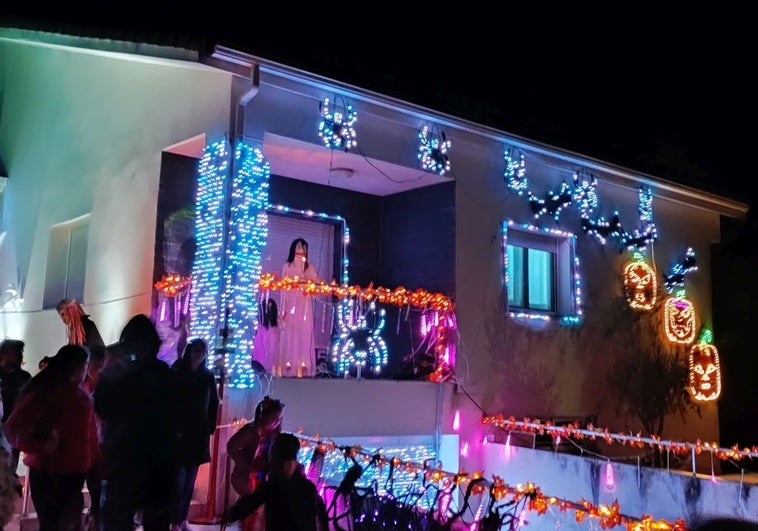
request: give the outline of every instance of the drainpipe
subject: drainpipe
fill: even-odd
[[[250,68],[249,79],[250,86],[239,98],[235,106],[235,110],[233,118],[233,122],[230,129],[233,142],[236,142],[236,139],[244,137],[244,125],[245,111],[246,107],[259,92],[260,84],[260,66],[254,63]]]

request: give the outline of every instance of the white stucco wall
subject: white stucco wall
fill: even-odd
[[[482,447],[485,469],[491,474],[498,475],[510,486],[532,482],[541,490],[542,494],[573,502],[587,501],[594,505],[610,505],[617,501],[622,514],[636,519],[648,514],[654,521],[663,520],[673,523],[678,519],[684,519],[688,528],[694,528],[698,523],[715,518],[734,518],[758,523],[758,483],[736,479],[726,480],[720,478],[714,481],[708,476],[641,467],[616,462],[612,463],[616,487],[609,491],[604,484],[605,460],[512,446],[506,451],[503,444],[493,443]],[[528,512],[528,530],[533,531],[561,529],[573,530],[599,528],[597,520],[589,518],[582,523],[577,523],[573,511],[560,511],[558,505],[553,505],[545,515]]]
[[[84,299],[85,309],[92,314],[106,342],[115,340],[129,316],[150,310],[157,197],[162,149],[202,133],[219,139],[229,127],[231,75],[193,63],[0,39],[0,81],[2,89],[2,119],[0,123],[0,151],[9,174],[2,222],[13,263],[4,264],[3,284],[16,281],[16,270],[23,286],[21,311],[0,313],[0,337],[18,337],[27,341],[27,366],[35,373],[38,358],[53,353],[65,340],[65,329],[53,310],[42,310],[47,248],[51,225],[88,213],[90,220]]]

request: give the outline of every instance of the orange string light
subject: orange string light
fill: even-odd
[[[543,494],[539,487],[530,482],[513,486],[506,483],[501,477],[494,475],[492,482],[482,481],[484,472],[475,472],[469,475],[464,469],[455,474],[441,470],[439,465],[433,468],[428,464],[400,460],[396,457],[388,458],[380,453],[374,454],[364,451],[360,444],[351,447],[339,446],[331,440],[307,437],[298,432],[296,436],[301,439],[301,446],[315,446],[326,452],[337,450],[347,451],[354,458],[362,458],[379,466],[391,464],[397,469],[409,472],[423,474],[426,481],[442,484],[446,486],[462,486],[472,481],[477,481],[472,490],[472,494],[483,494],[488,488],[491,495],[499,501],[510,496],[515,502],[528,497],[528,507],[539,515],[545,514],[550,506],[554,506],[563,512],[574,510],[576,522],[581,523],[586,517],[595,518],[603,529],[609,529],[623,524],[628,531],[650,531],[654,530],[675,531],[686,531],[686,523],[683,518],[672,522],[664,520],[653,521],[649,514],[636,518],[622,514],[617,501],[610,505],[595,505],[584,499],[575,502]]]
[[[411,291],[402,286],[392,289],[370,285],[366,288],[355,285],[341,285],[333,281],[329,283],[303,280],[297,276],[293,277],[280,277],[271,273],[263,273],[260,278],[258,285],[261,290],[283,291],[288,290],[298,290],[307,295],[332,295],[341,299],[346,297],[359,298],[368,302],[373,301],[388,304],[392,304],[399,307],[410,306],[418,308],[431,309],[441,312],[453,312],[454,305],[452,300],[443,294],[430,292],[422,289],[418,289]]]
[[[525,418],[521,421],[516,421],[513,416],[506,418],[502,413],[492,416],[487,416],[482,419],[482,424],[489,424],[499,428],[508,430],[517,429],[527,432],[542,434],[548,432],[563,437],[583,438],[587,437],[592,440],[602,438],[608,445],[617,442],[633,448],[642,448],[647,445],[651,447],[657,447],[661,450],[667,448],[672,452],[679,455],[684,455],[694,451],[696,455],[700,455],[703,451],[707,451],[723,460],[739,460],[745,458],[758,458],[758,446],[754,446],[740,450],[737,444],[730,448],[719,447],[715,442],[707,443],[698,439],[695,443],[664,440],[658,435],[643,437],[641,433],[633,434],[611,433],[608,429],[596,428],[590,423],[586,428],[580,428],[578,421],[560,426],[556,426],[550,421],[543,422],[539,419],[533,419]]]

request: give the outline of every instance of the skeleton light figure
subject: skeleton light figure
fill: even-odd
[[[337,309],[337,323],[340,333],[338,338],[332,346],[332,361],[339,373],[347,375],[351,367],[355,366],[360,370],[368,365],[377,375],[388,362],[388,351],[386,343],[381,336],[385,323],[385,310],[381,309],[377,313],[375,302],[369,303],[366,313],[359,313],[355,306],[355,302],[352,298],[345,304],[340,304]],[[373,318],[374,326],[369,325],[369,313]]]

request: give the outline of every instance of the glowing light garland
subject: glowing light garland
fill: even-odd
[[[326,147],[334,149],[343,149],[346,153],[351,148],[357,146],[356,133],[354,126],[357,120],[357,113],[351,105],[343,101],[343,106],[341,111],[335,105],[342,99],[339,95],[336,99],[333,113],[330,106],[330,101],[328,97],[324,98],[319,105],[322,118],[318,126],[318,134],[322,139]]]
[[[504,285],[507,289],[510,283],[508,272],[508,257],[507,253],[508,237],[508,229],[516,225],[519,229],[569,239],[573,256],[574,306],[574,314],[560,316],[560,323],[564,325],[579,325],[583,318],[582,283],[579,271],[580,262],[575,250],[576,237],[572,233],[555,229],[537,227],[530,224],[517,224],[511,220],[505,220],[502,225],[502,240],[504,275]],[[552,320],[551,316],[543,313],[533,312],[508,312],[508,315],[515,319],[538,320],[548,321]]]
[[[466,490],[465,497],[466,501],[472,495],[487,495],[496,502],[502,502],[501,508],[523,503],[524,508],[535,512],[539,515],[545,515],[550,507],[557,507],[561,512],[572,511],[576,520],[579,524],[589,517],[597,520],[604,530],[623,524],[628,531],[657,530],[685,531],[686,524],[683,518],[672,522],[661,520],[653,520],[651,516],[645,515],[638,518],[622,514],[618,503],[595,505],[586,500],[572,501],[543,494],[540,488],[530,482],[513,486],[506,483],[501,477],[494,475],[492,481],[484,480],[484,472],[475,472],[470,474],[465,471],[455,473],[444,471],[438,462],[433,467],[427,460],[423,463],[403,460],[397,456],[389,457],[382,451],[368,452],[358,445],[348,446],[341,446],[328,439],[308,437],[296,432],[303,446],[314,447],[323,453],[340,452],[344,458],[366,463],[367,467],[372,465],[380,469],[387,467],[391,470],[399,470],[423,478],[425,489],[432,485],[447,495],[439,497],[440,502],[456,489]],[[440,507],[430,507],[430,515],[441,512]],[[517,511],[517,518],[524,515],[520,507]],[[450,515],[442,514],[443,518]]]
[[[164,274],[160,280],[154,284],[154,287],[168,297],[174,297],[188,288],[191,282],[191,277],[184,277],[179,274]]]
[[[257,321],[257,280],[260,275],[260,262],[267,235],[268,182],[270,171],[260,149],[252,147],[241,141],[236,144],[234,152],[235,170],[231,178],[231,192],[228,191],[230,167],[228,143],[225,139],[206,147],[199,165],[195,210],[195,236],[197,244],[192,274],[190,311],[191,321],[191,334],[204,339],[210,345],[215,345],[220,323],[220,308],[227,315],[225,324],[232,329],[231,342],[225,343],[224,362],[227,380],[231,387],[246,388],[253,386],[254,373],[250,364],[250,351]],[[231,194],[229,198],[229,227],[225,224],[227,193]],[[214,359],[210,356],[207,363],[212,366]]]
[[[360,301],[369,304],[373,302],[384,304],[392,304],[399,307],[409,306],[438,312],[434,348],[436,355],[436,368],[428,378],[432,381],[442,382],[452,374],[454,359],[454,350],[451,346],[454,337],[451,333],[455,326],[454,309],[453,301],[445,295],[420,289],[410,291],[403,287],[392,289],[371,286],[364,288],[354,285],[309,281],[303,281],[297,277],[282,277],[264,272],[259,281],[260,289],[278,291],[296,289],[307,295],[319,295],[334,296],[344,301],[338,309],[338,321],[341,317],[347,323],[332,346],[332,353],[341,353],[346,340],[342,335],[346,330],[350,336],[350,331],[365,333],[368,329],[355,325],[356,321],[346,317],[352,310],[344,305],[356,304],[352,301]],[[346,358],[358,360],[357,353],[351,353]],[[374,338],[380,353],[382,349],[381,344]]]
[[[436,126],[430,128],[427,124],[418,132],[419,144],[417,157],[421,162],[422,169],[426,171],[431,171],[443,176],[450,171],[451,167],[449,159],[447,154],[451,147],[451,140],[446,138],[444,131],[436,135]]]
[[[221,288],[225,232],[225,207],[226,187],[229,170],[229,154],[226,140],[222,140],[205,147],[203,155],[199,161],[197,189],[195,200],[195,229],[196,249],[193,263],[190,306],[191,334],[205,340],[208,345],[214,345],[219,321],[219,296]]]
[[[693,443],[687,442],[664,440],[659,436],[655,435],[644,437],[639,433],[635,435],[610,432],[608,429],[596,428],[589,423],[586,428],[579,428],[579,422],[557,426],[550,421],[543,422],[538,419],[532,419],[526,418],[519,422],[512,416],[506,418],[502,413],[491,416],[485,416],[481,421],[483,425],[489,425],[506,430],[517,430],[541,434],[548,433],[563,437],[569,437],[580,440],[585,438],[592,440],[602,439],[607,443],[619,442],[633,448],[656,447],[660,450],[667,449],[678,455],[692,454],[699,455],[703,452],[709,452],[720,459],[725,460],[736,460],[758,458],[758,446],[754,446],[740,450],[738,445],[728,448],[719,447],[716,442],[706,443],[699,440]]]
[[[229,308],[228,325],[233,332],[225,354],[226,376],[230,387],[242,389],[253,387],[255,374],[251,366],[251,353],[257,323],[258,306],[257,302],[258,280],[260,276],[262,254],[267,242],[268,232],[268,219],[266,210],[269,206],[269,188],[270,168],[260,149],[238,142],[235,152],[236,170],[232,180],[230,215],[230,233],[227,251],[228,257],[224,274],[224,288],[221,308]]]
[[[423,309],[428,308],[443,312],[451,312],[455,308],[452,300],[443,294],[430,292],[422,289],[410,291],[401,286],[392,290],[387,288],[370,286],[363,288],[356,285],[339,285],[333,281],[329,283],[312,281],[303,281],[296,277],[281,277],[275,274],[265,273],[260,276],[260,289],[277,290],[286,290],[297,289],[308,295],[331,295],[341,298],[355,298],[369,302],[373,300],[380,303],[395,305],[399,307],[410,306]]]
[[[186,316],[189,310],[189,300],[190,302],[189,290],[191,283],[191,277],[185,277],[179,274],[170,274],[164,274],[160,281],[154,283],[154,287],[158,292],[159,305],[158,316],[158,321],[163,322],[168,321],[169,304],[171,304],[173,319],[173,324],[176,328],[180,325],[182,317]]]

